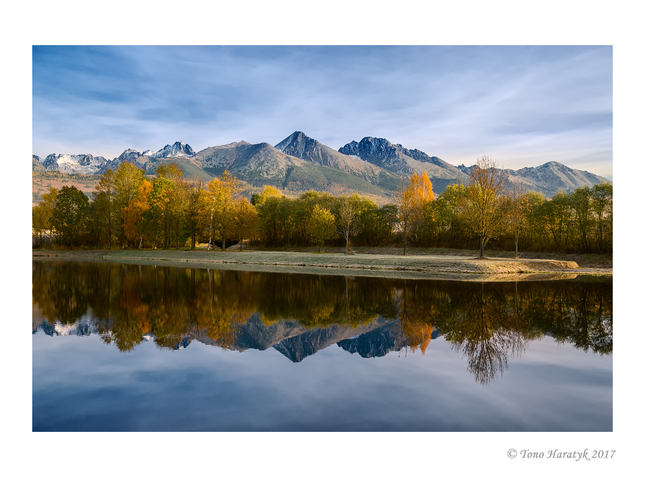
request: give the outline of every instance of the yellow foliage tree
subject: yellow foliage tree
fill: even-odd
[[[404,255],[406,255],[408,237],[416,232],[423,221],[423,216],[425,205],[434,199],[431,182],[428,177],[425,170],[420,177],[416,171],[407,181],[402,181],[395,195],[398,208],[398,217],[400,225],[402,229],[404,244]]]
[[[235,226],[235,216],[234,201],[239,192],[240,186],[240,181],[226,170],[219,178],[215,178],[207,184],[205,193],[203,196],[203,208],[205,212],[209,233],[208,251],[212,248],[214,236],[222,238],[222,250],[225,250],[226,239],[233,235]]]
[[[143,218],[145,213],[149,208],[148,200],[153,187],[149,181],[145,180],[140,185],[138,193],[128,206],[123,208],[125,235],[127,240],[133,242],[139,240],[138,248],[142,249],[144,235],[143,222]]]
[[[482,156],[470,173],[470,182],[465,192],[464,211],[464,217],[467,225],[473,235],[479,238],[480,244],[480,258],[484,258],[484,249],[489,239],[498,237],[505,232],[507,223],[505,215],[506,196],[508,192],[509,184],[508,176],[503,169],[499,169],[494,160],[487,156]]]
[[[316,204],[312,211],[309,219],[307,222],[307,229],[313,243],[319,246],[319,253],[324,242],[335,237],[336,232],[335,227],[335,219],[333,214],[327,209]]]
[[[258,213],[254,207],[244,196],[236,201],[234,205],[235,219],[235,233],[239,239],[240,251],[242,251],[243,242],[244,238],[253,239],[257,236]]]

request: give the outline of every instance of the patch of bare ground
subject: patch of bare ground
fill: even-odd
[[[344,253],[344,249],[325,249],[319,254],[317,248],[308,248],[285,250],[263,250],[253,247],[244,248],[241,252],[237,249],[207,251],[203,249],[191,250],[89,250],[82,251],[52,250],[37,250],[33,252],[33,259],[44,259],[149,263],[178,266],[211,267],[245,270],[380,276],[423,278],[435,278],[459,280],[510,280],[574,278],[580,274],[611,275],[611,267],[581,267],[576,261],[559,258],[518,258],[490,255],[484,259],[479,259],[473,251],[450,250],[448,255],[445,249],[433,249],[421,254],[419,248],[404,256],[401,249],[385,248],[356,248],[349,254]]]

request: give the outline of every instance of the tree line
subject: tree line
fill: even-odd
[[[612,248],[613,189],[610,183],[581,187],[570,193],[560,192],[550,199],[510,183],[507,174],[488,157],[482,157],[473,168],[468,184],[452,184],[435,198],[427,173],[403,178],[391,202],[380,206],[359,194],[336,196],[324,192],[308,191],[297,197],[288,197],[272,186],[267,186],[248,200],[242,194],[244,183],[227,172],[207,183],[184,178],[182,170],[175,164],[160,166],[153,178],[145,176],[144,171],[127,162],[103,174],[90,198],[75,187],[50,188],[39,205],[33,208],[33,227],[36,246],[103,247],[168,249],[206,244],[208,249],[225,248],[235,242],[242,244],[246,240],[268,247],[301,246],[343,246],[348,253],[352,246],[402,246],[405,255],[411,247],[478,248],[481,258],[487,246],[508,250],[545,251],[610,253]]]

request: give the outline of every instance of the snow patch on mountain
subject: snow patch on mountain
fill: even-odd
[[[93,156],[90,154],[69,155],[71,154],[49,154],[42,163],[46,170],[51,171],[56,171],[68,174],[83,174],[87,175],[98,174],[109,161],[101,156]]]
[[[195,154],[195,152],[190,145],[178,141],[171,145],[166,145],[166,146],[150,156],[151,157],[157,159],[161,158],[180,157],[193,157]]]

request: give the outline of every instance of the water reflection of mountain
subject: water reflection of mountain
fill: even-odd
[[[399,351],[408,346],[405,335],[402,330],[399,321],[389,323],[376,329],[360,335],[337,342],[338,346],[352,354],[356,353],[364,358],[381,357],[392,351]],[[442,334],[438,330],[434,330],[431,334],[431,339],[435,339]]]
[[[612,280],[570,280],[558,282],[478,283],[285,274],[112,264],[33,261],[33,330],[41,329],[49,335],[80,334],[98,334],[102,341],[126,352],[151,339],[159,347],[178,350],[190,345],[193,340],[233,350],[274,348],[295,363],[333,344],[364,357],[376,357],[405,348],[424,352],[433,339],[440,335],[467,358],[469,368],[478,381],[485,383],[504,372],[510,356],[521,355],[528,341],[547,335],[559,342],[569,342],[578,348],[603,354],[612,353]]]
[[[400,331],[395,322],[378,319],[367,325],[357,327],[336,325],[324,328],[309,329],[294,321],[281,320],[268,326],[261,322],[260,316],[257,312],[244,324],[240,326],[235,341],[227,348],[241,352],[249,349],[264,350],[274,348],[293,362],[299,362],[319,351],[335,344],[353,353],[357,351],[345,344],[361,340],[359,354],[364,357],[384,356],[387,352],[400,349],[406,345],[400,338]],[[50,323],[46,320],[40,322],[33,332],[40,330],[50,336],[88,336],[101,333],[98,321],[90,316],[86,315],[75,323],[63,324],[57,321]],[[219,342],[203,335],[184,336],[170,348],[180,350],[189,346],[194,340],[210,346],[220,346]],[[143,336],[144,341],[155,341],[156,337],[149,333]],[[364,349],[381,350],[377,353],[362,353]],[[369,341],[375,341],[372,346]]]

